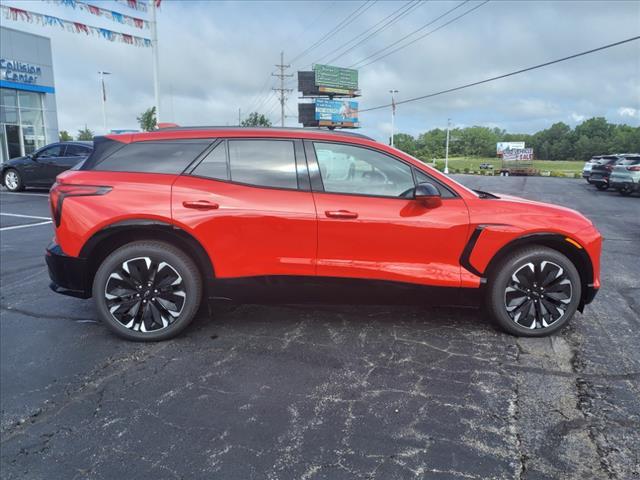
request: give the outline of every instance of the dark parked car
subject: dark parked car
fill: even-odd
[[[609,187],[609,179],[611,172],[615,166],[623,157],[616,155],[612,155],[610,156],[603,156],[597,163],[593,164],[588,181],[589,183],[595,185],[600,190],[607,190]]]
[[[57,175],[75,166],[86,159],[93,150],[93,142],[87,141],[75,141],[73,142],[60,142],[48,145],[29,155],[12,159],[1,165],[1,183],[10,191],[15,192],[20,191],[27,187],[50,187],[55,181]]]
[[[640,155],[625,155],[624,158],[617,163],[611,172],[609,179],[609,183],[611,187],[619,191],[621,195],[626,196],[630,195],[635,191],[640,190]]]

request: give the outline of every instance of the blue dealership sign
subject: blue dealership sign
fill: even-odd
[[[345,100],[334,100],[319,98],[317,98],[315,102],[315,120],[322,121],[329,121],[335,123],[358,123],[358,102]]]

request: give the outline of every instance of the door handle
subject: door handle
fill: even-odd
[[[358,213],[345,210],[339,210],[335,211],[325,211],[325,215],[328,217],[332,218],[347,219],[354,219],[358,217]]]
[[[186,208],[201,210],[213,210],[219,208],[219,204],[211,202],[204,200],[197,200],[193,201],[184,201],[182,205]]]

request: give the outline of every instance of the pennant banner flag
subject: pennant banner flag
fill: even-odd
[[[133,27],[142,29],[144,28],[149,29],[150,27],[149,22],[143,19],[127,15],[78,0],[49,0],[49,2],[87,12],[93,15],[103,17],[122,24],[126,24]],[[137,5],[144,5],[136,0],[129,0]]]
[[[72,33],[82,33],[99,37],[113,42],[117,41],[119,42],[142,47],[151,47],[152,43],[150,39],[96,27],[77,22],[68,21],[57,17],[41,14],[17,8],[5,6],[0,4],[0,8],[6,20],[23,21],[30,23],[35,23],[43,26],[58,27],[62,28]],[[68,3],[74,2],[74,0],[63,0]]]
[[[134,9],[138,11],[145,12],[147,11],[147,7],[146,3],[142,0],[115,0],[116,2],[121,3],[128,6],[130,8]]]

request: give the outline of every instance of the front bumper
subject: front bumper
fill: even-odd
[[[84,299],[91,297],[91,291],[88,286],[87,277],[87,263],[85,259],[67,256],[57,244],[51,243],[46,250],[46,261],[51,281],[50,288],[57,293]]]

